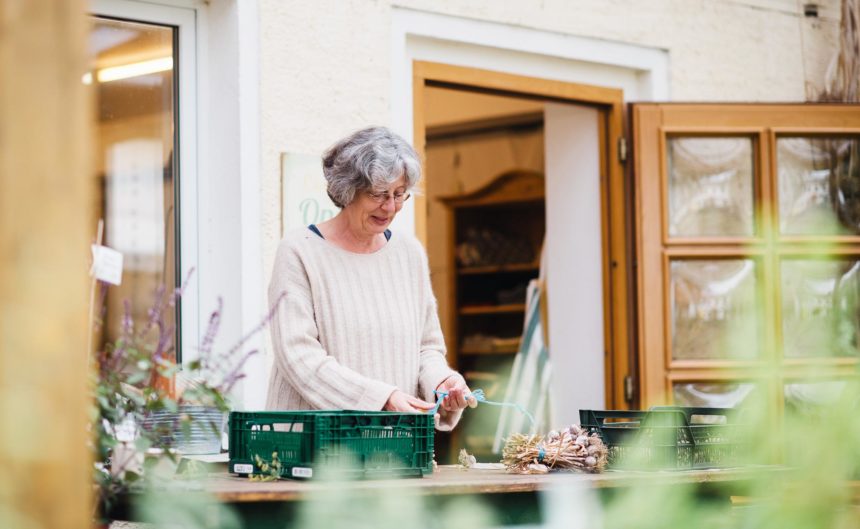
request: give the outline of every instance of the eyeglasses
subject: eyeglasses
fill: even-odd
[[[365,193],[371,200],[378,204],[382,204],[387,203],[389,199],[393,198],[395,204],[399,205],[404,203],[412,194],[405,192],[395,192],[393,195],[386,191],[377,193],[369,191]]]

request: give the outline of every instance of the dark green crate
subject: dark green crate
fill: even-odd
[[[421,477],[433,471],[434,419],[430,414],[352,411],[334,411],[232,412],[229,418],[230,437],[229,452],[229,471],[238,474],[263,474],[254,457],[259,456],[264,462],[271,463],[275,452],[282,465],[280,475],[287,478],[313,478],[329,472],[348,478]]]
[[[742,464],[749,453],[748,425],[743,423],[737,410],[729,408],[678,407],[656,407],[646,411],[622,411],[580,410],[580,425],[599,434],[609,450],[609,468],[642,469],[693,469],[733,467]]]

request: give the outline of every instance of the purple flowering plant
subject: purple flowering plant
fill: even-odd
[[[176,438],[189,433],[193,418],[182,410],[190,406],[201,406],[225,412],[229,411],[228,394],[244,376],[244,366],[257,350],[244,351],[247,342],[268,324],[283,296],[277,299],[259,324],[230,347],[223,349],[215,348],[216,338],[221,324],[223,304],[220,298],[210,315],[196,358],[181,364],[176,363],[175,325],[173,321],[177,302],[186,290],[193,269],[179,288],[170,290],[162,285],[155,289],[153,300],[142,322],[134,322],[131,300],[125,300],[117,338],[102,345],[92,356],[92,380],[91,439],[94,455],[94,484],[97,488],[95,511],[97,518],[110,512],[122,495],[145,484],[148,465],[139,465],[140,454],[149,453],[175,460],[174,446]],[[99,296],[93,332],[98,334],[104,329],[108,283],[98,282]],[[148,417],[157,412],[175,414],[175,424],[160,423],[155,427],[144,427]],[[213,434],[220,436],[220,425],[212,423]]]

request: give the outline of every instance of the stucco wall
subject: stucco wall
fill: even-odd
[[[804,18],[800,10],[803,3],[791,0],[524,0],[517,1],[399,0],[395,5],[563,33],[666,49],[670,56],[671,88],[674,101],[716,101],[791,101],[804,99],[805,76],[812,81],[820,79],[834,45],[839,16],[839,0],[820,0],[819,19]]]
[[[827,65],[836,49],[839,0],[822,0],[817,19],[803,17],[795,0],[532,0],[505,1],[487,0],[464,2],[457,0],[322,0],[316,1],[260,0],[261,119],[264,271],[269,271],[280,234],[280,193],[279,152],[318,153],[345,132],[370,123],[391,123],[391,11],[396,7],[658,48],[668,50],[671,99],[679,101],[804,101],[808,85],[821,86]]]

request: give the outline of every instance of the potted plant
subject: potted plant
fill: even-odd
[[[258,351],[243,351],[247,340],[262,330],[274,314],[277,301],[258,326],[227,350],[216,350],[214,346],[222,315],[222,303],[219,298],[216,309],[212,312],[196,359],[179,365],[175,360],[175,329],[169,318],[187,284],[187,278],[182,287],[171,291],[161,286],[156,290],[145,321],[137,322],[132,318],[131,302],[126,300],[117,338],[98,347],[92,358],[92,400],[91,423],[94,464],[93,477],[96,488],[96,518],[103,522],[125,495],[161,477],[156,470],[164,461],[176,463],[177,455],[184,453],[211,453],[220,451],[223,419],[230,408],[228,396],[235,384],[244,377],[243,369],[248,359]],[[104,320],[104,301],[109,284],[99,282],[101,309],[94,321],[94,332],[100,331]]]

